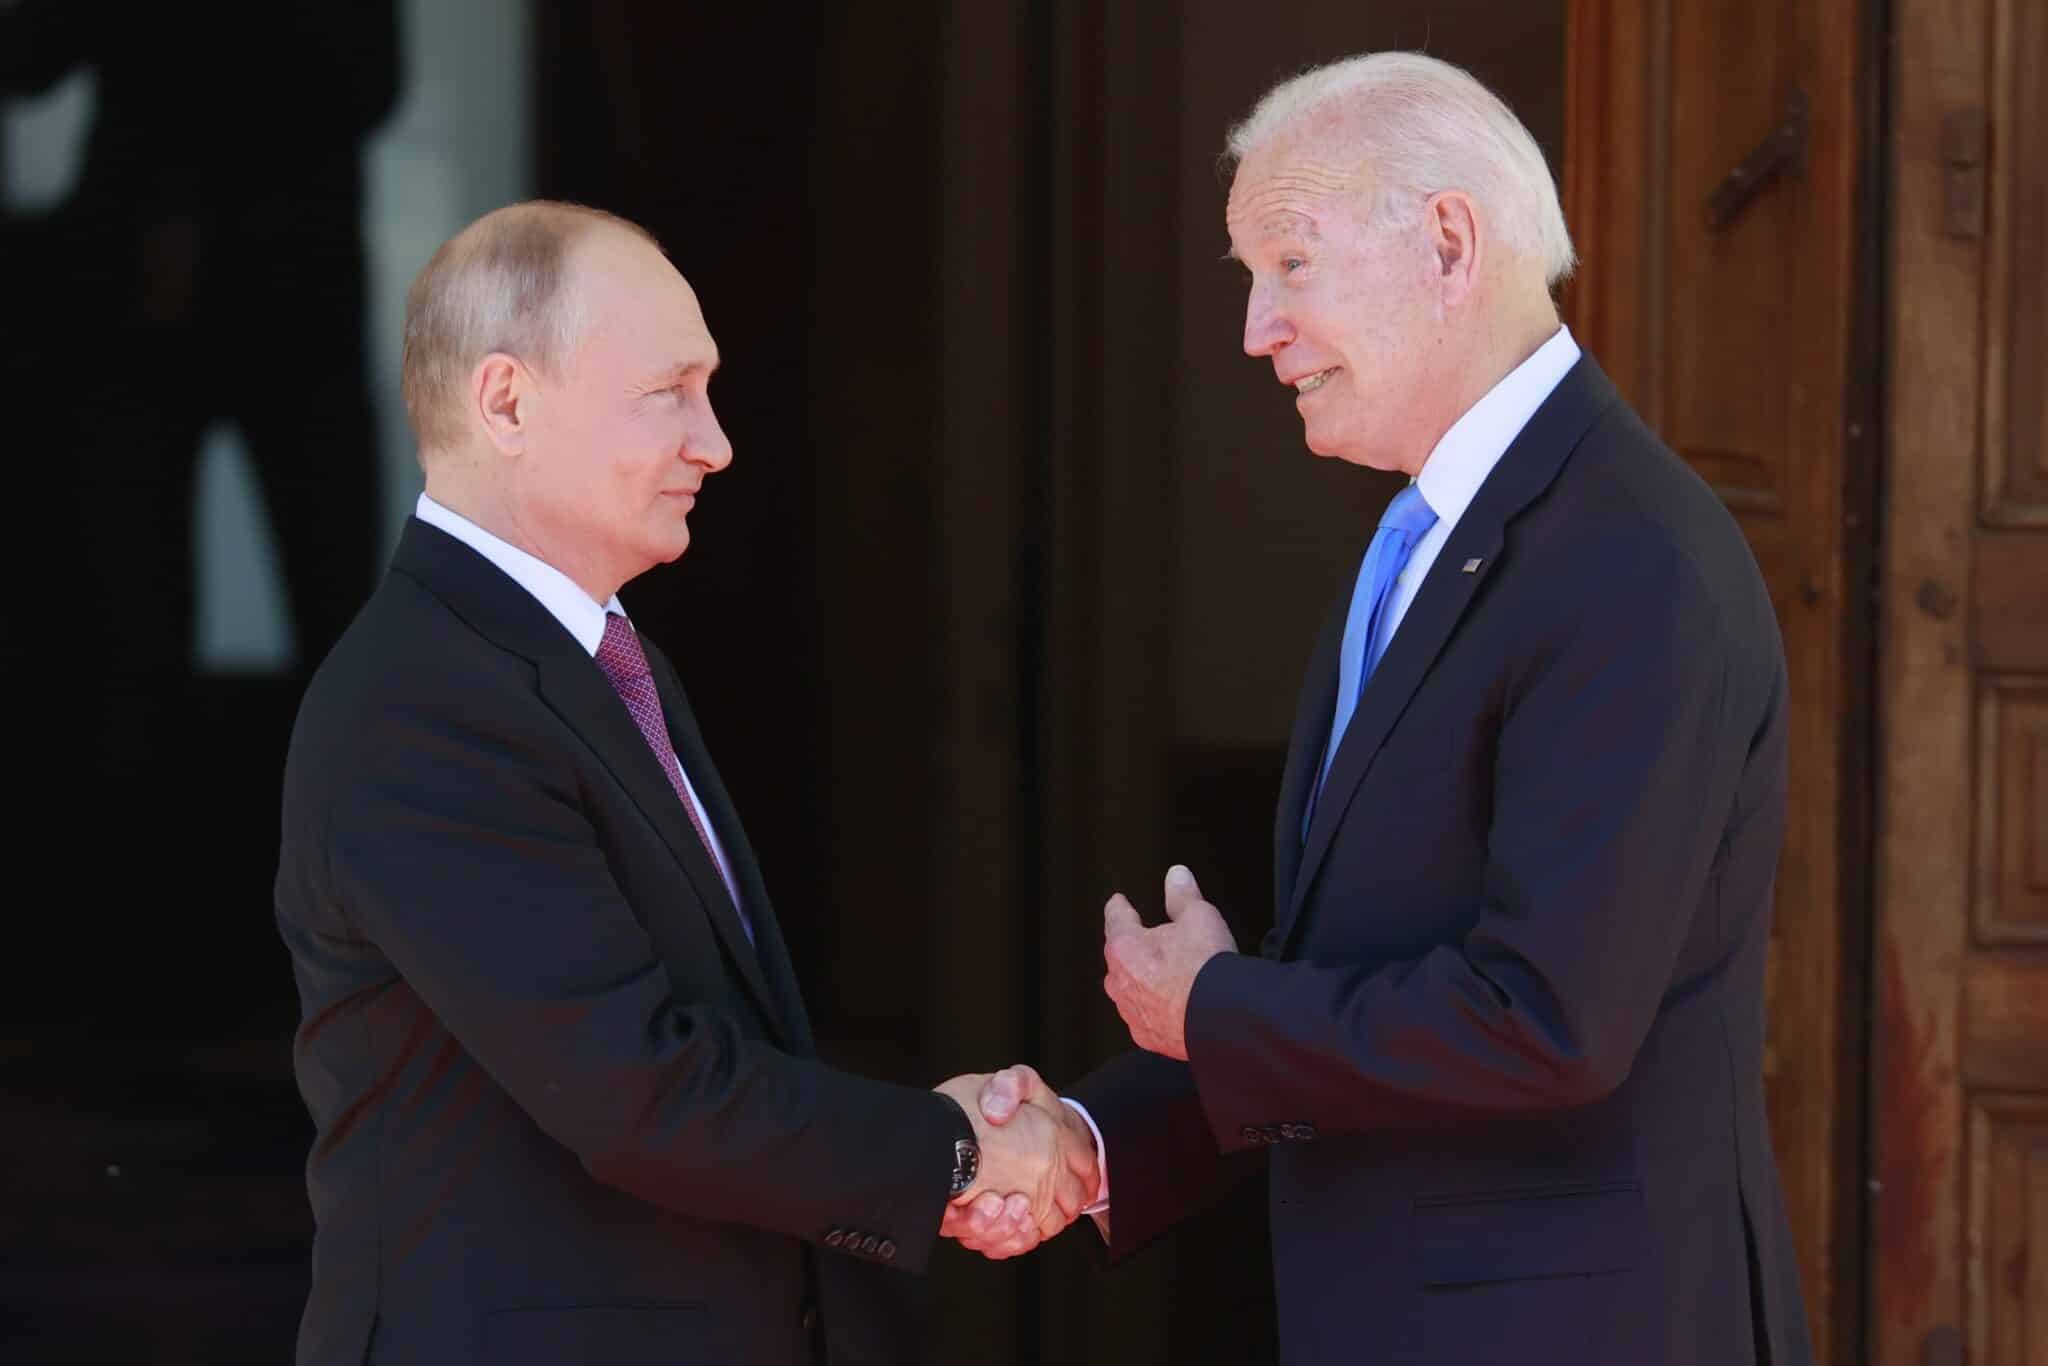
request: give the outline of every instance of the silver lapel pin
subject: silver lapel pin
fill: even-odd
[[[1470,558],[1464,564],[1461,571],[1465,574],[1472,574],[1476,573],[1482,563],[1482,559],[1478,558]]]

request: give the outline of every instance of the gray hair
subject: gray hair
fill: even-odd
[[[457,444],[461,440],[460,393],[473,367],[488,354],[502,351],[545,373],[573,350],[587,321],[580,293],[569,287],[571,249],[589,232],[606,226],[624,229],[658,246],[653,237],[638,225],[604,211],[558,201],[535,200],[502,207],[475,221],[437,249],[410,286],[406,300],[401,367],[402,399],[422,454]]]
[[[1470,195],[1514,252],[1542,265],[1547,283],[1554,286],[1570,275],[1577,261],[1552,175],[1536,141],[1507,105],[1464,69],[1415,52],[1382,52],[1347,58],[1308,70],[1272,88],[1227,135],[1227,168],[1314,113],[1348,113],[1346,144],[1371,171],[1377,192],[1376,219],[1405,221],[1428,195],[1453,188]]]

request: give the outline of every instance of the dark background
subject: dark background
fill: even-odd
[[[1099,905],[1120,888],[1153,909],[1164,866],[1186,860],[1247,941],[1269,922],[1271,801],[1306,643],[1391,487],[1309,457],[1267,366],[1238,354],[1242,284],[1223,263],[1221,136],[1266,86],[1309,63],[1377,46],[1420,46],[1476,70],[1516,107],[1559,165],[1564,35],[1561,0],[1387,0],[1383,3],[678,6],[653,0],[534,0],[527,71],[533,192],[596,204],[646,224],[697,288],[726,362],[713,393],[738,456],[704,495],[690,555],[625,590],[636,619],[675,659],[765,866],[827,1053],[850,1067],[914,1083],[1027,1058],[1058,1083],[1114,1050],[1122,1035],[1099,990]],[[174,221],[215,222],[263,198],[360,210],[331,179],[307,190],[303,148],[263,134],[325,60],[312,44],[279,40],[209,76],[207,51],[159,49],[168,107],[215,81],[239,93],[213,170],[170,184],[112,176],[50,213],[12,215],[0,230],[0,373],[18,490],[5,661],[16,758],[6,993],[0,993],[0,1362],[287,1360],[305,1284],[309,1221],[299,1172],[311,1133],[289,1075],[296,996],[270,911],[279,770],[302,664],[259,673],[198,669],[190,649],[151,649],[192,560],[172,536],[108,556],[88,549],[149,507],[174,528],[189,523],[188,453],[160,430],[138,443],[94,417],[204,387],[223,422],[262,399],[311,404],[313,373],[348,372],[311,321],[322,286],[275,277],[223,328],[150,333],[150,290],[181,276]],[[1267,1361],[1274,1351],[1261,1189],[1106,1277],[1092,1270],[1081,1231],[1037,1257],[997,1268],[945,1249],[929,1278],[950,1361]],[[243,237],[205,280],[218,298],[301,248]],[[333,557],[380,555],[390,528],[335,505]],[[284,458],[290,481],[377,451],[310,457],[326,426]],[[225,7],[213,44],[239,42],[259,11]],[[393,100],[429,75],[400,41]],[[357,157],[376,127],[330,137]],[[346,239],[310,258],[346,266]]]

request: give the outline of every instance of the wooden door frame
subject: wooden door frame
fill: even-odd
[[[2041,49],[2020,47],[2020,0],[1978,0],[1969,22],[1957,22],[1955,0],[1895,0],[1888,314],[1891,326],[1882,707],[1884,758],[1878,959],[1880,982],[1872,1074],[1874,1113],[1873,1361],[1885,1366],[1989,1362],[2000,1348],[1998,1299],[2014,1261],[1997,1259],[1995,1229],[2004,1211],[1992,1181],[1998,1130],[2009,1122],[2038,1134],[2048,1122],[2039,1044],[2047,1025],[2038,944],[2013,951],[2008,926],[1997,924],[1999,810],[1999,710],[2014,691],[2031,692],[2048,669],[2048,615],[2021,579],[2020,537],[2039,537],[2040,501],[2011,507],[1995,479],[2007,459],[2001,398],[2011,357],[2006,329],[2018,252],[2008,205],[2018,182],[2020,64]]]

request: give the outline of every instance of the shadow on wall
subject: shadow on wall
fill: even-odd
[[[57,891],[27,906],[40,965],[0,1001],[0,1244],[25,1254],[0,1269],[0,1358],[43,1361],[287,1361],[304,1295],[309,1221],[302,1172],[310,1130],[289,1070],[297,998],[269,910],[282,751],[301,682],[367,596],[420,485],[398,398],[399,329],[405,285],[437,244],[474,216],[528,192],[527,81],[528,0],[230,0],[199,7],[134,6],[105,0],[0,0],[0,401],[7,403],[15,517],[3,551],[19,614],[0,637],[35,831],[22,844],[59,873]]]

